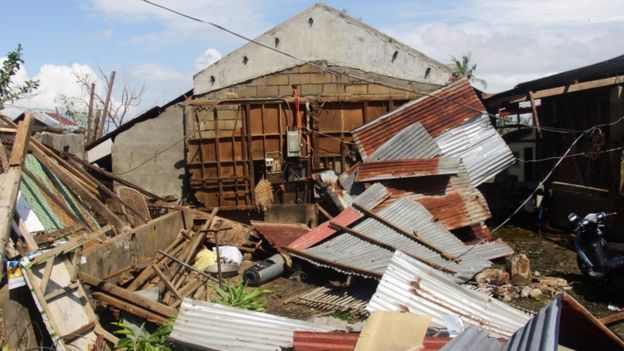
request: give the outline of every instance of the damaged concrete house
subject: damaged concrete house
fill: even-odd
[[[9,195],[0,199],[0,239],[6,240],[12,289],[0,298],[4,311],[5,339],[20,350],[43,346],[63,350],[98,350],[128,347],[126,334],[116,333],[110,321],[119,321],[145,333],[143,326],[170,328],[162,341],[203,350],[373,350],[382,349],[463,350],[466,343],[490,349],[553,350],[559,345],[582,350],[589,342],[603,349],[621,348],[624,343],[560,287],[550,287],[554,300],[535,315],[498,300],[493,288],[475,278],[488,269],[506,278],[507,289],[518,275],[536,286],[542,281],[531,281],[526,255],[524,270],[512,263],[509,274],[493,266],[496,260],[515,254],[510,244],[494,239],[486,222],[493,215],[480,189],[514,162],[514,155],[496,129],[479,95],[466,78],[455,80],[449,67],[326,5],[317,3],[195,74],[193,88],[162,106],[157,106],[86,146],[85,160],[30,138],[34,115],[26,112],[18,124],[1,115],[0,191]],[[270,296],[273,306],[227,303],[228,293],[251,295],[251,303],[267,292],[247,286],[261,286],[279,290]],[[349,316],[339,325],[323,319],[338,312]],[[579,338],[574,328],[583,328],[592,338]],[[305,307],[306,315],[291,312]],[[46,331],[40,341],[37,330]]]

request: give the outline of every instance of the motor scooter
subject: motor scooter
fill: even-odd
[[[576,224],[575,232],[576,236],[575,241],[575,249],[577,253],[577,265],[583,275],[592,279],[606,282],[615,288],[620,292],[624,293],[624,244],[620,243],[607,242],[604,237],[603,232],[607,217],[615,213],[611,213],[600,212],[598,213],[589,213],[582,219],[574,213],[570,213],[568,218],[571,222]]]

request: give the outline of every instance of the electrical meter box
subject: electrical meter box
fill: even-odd
[[[300,157],[301,155],[300,140],[300,135],[299,131],[287,131],[287,136],[286,140],[287,144],[287,157]]]

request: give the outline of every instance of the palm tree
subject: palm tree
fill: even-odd
[[[478,83],[482,85],[484,89],[487,89],[487,83],[485,80],[474,77],[474,73],[478,65],[471,62],[471,51],[462,55],[461,60],[451,55],[451,63],[450,65],[453,70],[454,77],[459,78],[465,77],[472,82]]]

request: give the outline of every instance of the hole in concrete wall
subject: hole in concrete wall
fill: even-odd
[[[431,71],[431,67],[427,67],[427,68],[424,75],[424,79],[427,79]]]
[[[314,22],[314,20],[310,17],[308,20],[308,24],[311,28]]]
[[[274,39],[275,47],[277,48],[279,45],[280,41],[279,37],[277,37]]]
[[[392,56],[391,62],[394,63],[398,55],[398,51],[394,51],[393,55]]]
[[[244,56],[242,62],[243,64],[247,65],[247,64],[249,60],[247,56]]]
[[[214,76],[210,76],[210,81],[211,85],[215,85],[214,84],[216,80]]]

